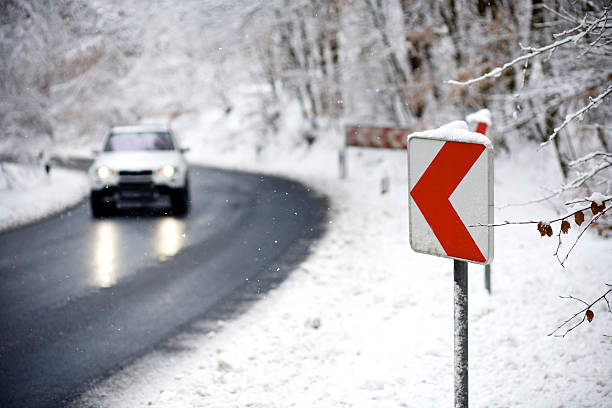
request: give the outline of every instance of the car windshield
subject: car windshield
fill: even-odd
[[[111,133],[105,146],[103,151],[128,151],[151,150],[173,150],[174,148],[169,132],[137,132],[129,133],[123,132],[121,133]]]

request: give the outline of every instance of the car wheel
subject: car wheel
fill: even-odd
[[[175,215],[182,216],[188,213],[189,207],[189,193],[188,184],[183,188],[176,189],[172,192],[171,199],[172,210]]]
[[[109,213],[107,204],[103,201],[102,196],[98,193],[92,191],[90,195],[90,205],[93,218],[98,218],[106,216]]]

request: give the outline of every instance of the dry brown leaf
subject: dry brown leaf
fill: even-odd
[[[594,317],[594,313],[590,309],[586,311],[586,317],[588,321],[588,322],[592,322],[592,321]]]
[[[561,224],[561,231],[565,234],[567,234],[569,229],[571,228],[570,224],[567,220],[563,220]]]
[[[580,211],[575,214],[575,222],[579,227],[584,221],[584,213],[581,211]]]
[[[549,225],[541,221],[537,223],[537,228],[540,233],[541,237],[547,235],[547,228]]]
[[[601,212],[605,209],[605,203],[603,203],[600,205],[599,205],[595,202],[591,202],[591,210],[594,215]]]

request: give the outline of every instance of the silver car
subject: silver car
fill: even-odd
[[[183,215],[189,210],[189,199],[188,166],[183,154],[188,150],[178,147],[172,131],[168,127],[152,126],[123,126],[112,128],[106,138],[101,152],[96,152],[96,158],[89,170],[91,185],[90,203],[93,216],[100,217],[117,208],[123,208],[145,206],[160,206],[171,207],[174,214]]]

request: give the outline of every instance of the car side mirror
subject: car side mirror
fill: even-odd
[[[190,148],[188,147],[183,147],[179,149],[180,153],[184,154],[185,153],[189,152],[190,150]]]
[[[97,150],[92,150],[92,153],[94,157],[99,155],[101,152],[101,150],[99,150],[95,149]]]

